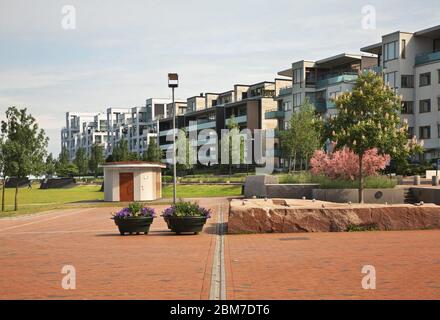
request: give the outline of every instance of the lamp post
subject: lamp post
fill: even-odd
[[[168,87],[172,89],[172,96],[173,128],[173,160],[172,158],[173,166],[173,204],[176,204],[176,147],[175,143],[176,135],[176,111],[175,104],[174,89],[178,87],[178,74],[176,73],[169,73],[168,76]]]

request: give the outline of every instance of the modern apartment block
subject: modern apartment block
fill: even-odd
[[[91,146],[95,143],[103,144],[105,146],[107,143],[107,129],[108,131],[107,121],[104,113],[89,113],[67,112],[66,115],[66,126],[61,131],[61,147],[66,149],[68,151],[69,159],[72,161],[75,157],[77,149],[81,147],[85,149],[89,154],[91,151]]]
[[[403,98],[402,118],[408,121],[410,135],[415,136],[424,143],[425,152],[424,160],[440,158],[440,25],[412,33],[398,31],[382,36],[381,42],[361,48],[361,51],[376,54],[378,58],[377,68],[381,70],[388,85],[396,89]]]
[[[403,97],[402,118],[408,121],[411,134],[424,142],[425,152],[424,158],[428,160],[440,157],[440,25],[413,33],[399,31],[383,36],[381,42],[360,49],[362,53],[349,54],[344,53],[316,61],[302,60],[293,62],[289,68],[278,72],[279,77],[272,82],[265,81],[253,84],[235,84],[231,90],[214,93],[202,93],[184,100],[176,100],[176,127],[188,129],[190,124],[195,122],[199,131],[205,129],[214,129],[221,138],[221,129],[227,128],[233,117],[241,129],[272,129],[283,130],[287,128],[292,114],[308,99],[315,107],[316,111],[326,117],[336,112],[332,99],[344,92],[352,90],[358,75],[367,70],[372,70],[383,75],[385,81]],[[105,147],[107,156],[111,154],[114,147],[122,138],[127,140],[131,151],[140,155],[147,149],[150,139],[157,139],[160,149],[167,150],[172,142],[166,139],[172,128],[172,100],[151,98],[146,100],[145,107],[119,108],[108,108],[106,114],[66,113],[66,127],[62,131],[62,146],[69,150],[69,155],[73,160],[77,148],[81,146],[89,150],[93,143],[102,143]],[[275,158],[279,155],[277,136],[275,134]],[[206,139],[197,143],[202,144]]]

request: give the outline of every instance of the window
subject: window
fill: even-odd
[[[292,104],[291,101],[287,101],[289,102],[284,102],[283,105],[283,110],[286,111],[291,111]]]
[[[425,99],[427,100],[420,100],[419,103],[419,113],[426,113],[431,112],[431,100],[429,99]]]
[[[414,127],[408,127],[408,139],[412,139],[414,136]]]
[[[398,50],[397,45],[398,47],[397,41],[395,41],[385,44],[384,45],[384,61],[393,60],[393,59],[397,59],[397,54]]]
[[[433,52],[437,52],[440,51],[440,39],[434,39],[433,42]]]
[[[402,39],[401,43],[402,49],[400,50],[402,50],[401,54],[401,58],[404,59],[406,58],[406,40],[404,39]]]
[[[294,84],[301,83],[302,81],[301,74],[302,76],[302,69],[300,68],[298,69],[293,70],[293,82]]]
[[[412,75],[402,75],[401,78],[401,88],[413,88],[414,86],[414,76]]]
[[[296,107],[301,106],[302,101],[301,100],[301,93],[297,93],[299,94],[294,94],[293,97],[293,107]]]
[[[438,82],[440,85],[440,69],[437,70],[438,74]]]
[[[402,114],[412,114],[414,113],[414,109],[413,105],[414,105],[413,101],[403,101],[402,112]]]
[[[331,92],[329,95],[330,100],[333,101],[331,100],[336,100],[338,96],[342,95],[341,94],[341,91],[334,91],[336,92]]]
[[[391,72],[386,74],[385,75],[385,83],[392,88],[395,88],[396,86],[396,72]]]
[[[438,111],[440,111],[440,96],[438,96],[437,99]]]
[[[440,137],[440,124],[437,124],[438,136],[439,139]]]
[[[431,130],[430,126],[423,126],[419,128],[419,138],[422,139],[430,139],[431,135]]]
[[[429,72],[421,74],[420,73],[419,87],[425,86],[429,86],[431,83],[431,73]]]

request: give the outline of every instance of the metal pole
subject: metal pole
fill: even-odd
[[[175,143],[176,135],[175,131],[176,127],[176,119],[175,115],[176,115],[174,96],[174,86],[172,89],[172,98],[173,118],[173,204],[176,204],[176,147]]]

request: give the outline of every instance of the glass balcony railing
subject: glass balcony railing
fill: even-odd
[[[327,79],[317,81],[316,86],[318,88],[326,87],[339,83],[344,82],[348,82],[355,81],[358,77],[358,75],[356,74],[345,74],[343,75],[342,75],[331,77]]]
[[[436,51],[438,52],[432,52],[423,54],[416,56],[415,61],[415,65],[417,65],[429,63],[433,62],[438,61],[440,60],[440,51]]]
[[[285,88],[280,88],[279,92],[279,96],[285,95],[289,95],[292,94],[292,87],[283,87]]]
[[[285,111],[279,110],[273,110],[265,112],[265,119],[275,119],[284,118],[285,114]]]
[[[238,124],[247,122],[247,115],[245,115],[241,116],[235,117],[235,122]],[[226,118],[226,125],[230,125],[229,124],[232,118],[228,118],[227,120]]]

